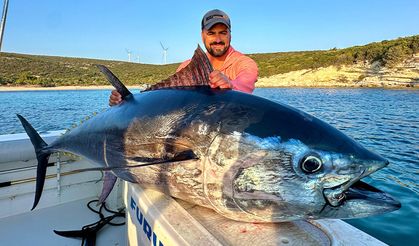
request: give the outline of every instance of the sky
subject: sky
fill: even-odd
[[[203,15],[209,10],[217,8],[226,12],[230,17],[232,25],[232,46],[244,54],[312,50],[325,50],[333,48],[343,48],[419,34],[419,0],[325,0],[287,1],[275,0],[269,1],[259,0],[213,1],[187,0],[183,1],[107,0],[9,0],[9,7],[2,48],[4,52],[127,61],[128,57],[127,51],[131,51],[131,61],[152,64],[163,64],[163,52],[160,42],[167,48],[167,63],[181,62],[191,57],[198,43],[202,45],[200,24]],[[1,8],[4,0],[0,0]]]

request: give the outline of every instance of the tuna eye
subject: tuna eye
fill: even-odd
[[[316,172],[320,170],[322,166],[322,162],[319,157],[314,156],[310,155],[303,158],[301,162],[301,169],[306,173],[310,174]]]

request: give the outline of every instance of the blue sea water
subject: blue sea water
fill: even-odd
[[[419,91],[413,90],[352,89],[316,89],[294,88],[277,88],[273,89],[256,89],[255,94],[279,102],[289,105],[309,113],[329,123],[353,138],[366,147],[388,159],[391,164],[386,168],[363,180],[390,194],[402,202],[402,208],[398,211],[383,215],[359,219],[345,220],[350,224],[391,245],[419,245],[419,95]],[[105,90],[75,91],[42,91],[0,92],[0,134],[20,133],[24,131],[15,115],[17,113],[24,115],[38,131],[58,130],[70,128],[95,112],[100,112],[108,108],[108,101],[109,91]]]

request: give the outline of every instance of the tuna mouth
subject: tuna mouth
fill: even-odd
[[[390,163],[384,159],[376,159],[378,160],[364,162],[364,170],[356,177],[342,184],[332,188],[323,189],[323,195],[326,202],[325,206],[338,207],[346,206],[347,207],[358,206],[358,208],[354,207],[353,209],[359,209],[359,205],[362,204],[370,207],[371,214],[392,211],[399,209],[402,205],[388,194],[366,183],[361,181],[361,179],[383,168]]]
[[[359,199],[373,201],[380,203],[386,204],[387,206],[391,206],[395,208],[395,210],[401,208],[401,203],[391,197],[391,196],[384,192],[366,183],[361,181],[358,181],[352,185],[345,193],[346,200],[361,200]]]
[[[363,174],[366,172],[364,170],[359,176],[355,178],[337,186],[331,188],[327,188],[323,190],[323,194],[328,205],[335,207],[340,206],[347,198],[347,194],[351,187],[352,186],[356,186],[354,185],[358,182],[362,182],[360,180],[361,178],[367,176]]]
[[[343,206],[347,203],[354,202],[354,201],[371,204],[384,208],[388,211],[393,211],[401,208],[401,204],[396,200],[386,193],[360,180],[361,178],[367,176],[362,174],[358,178],[349,181],[336,187],[332,188],[324,189],[323,193],[326,202],[325,206],[328,205],[332,207],[338,207]]]
[[[364,168],[359,175],[354,178],[343,183],[337,186],[331,188],[327,188],[323,190],[323,194],[327,205],[334,207],[340,206],[345,201],[349,198],[353,197],[353,192],[357,193],[358,187],[366,187],[367,184],[359,180],[383,168],[389,164],[388,160],[382,159],[372,161],[367,161],[363,163]],[[368,185],[372,190],[380,192],[384,194],[385,193],[373,187]]]

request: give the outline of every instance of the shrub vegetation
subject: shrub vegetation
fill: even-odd
[[[179,64],[155,65],[91,59],[45,56],[5,53],[0,53],[0,85],[8,85],[15,86],[22,85],[45,86],[45,87],[75,85],[108,85],[107,81],[94,64],[101,64],[109,67],[126,85],[151,84],[166,78],[175,72]],[[390,67],[419,52],[419,35],[409,37],[399,38],[394,40],[371,43],[363,46],[358,46],[342,49],[333,48],[328,50],[255,54],[249,54],[258,64],[260,77],[264,77],[304,69],[314,69],[334,65],[338,66],[359,63],[370,64],[377,61],[384,66]]]

